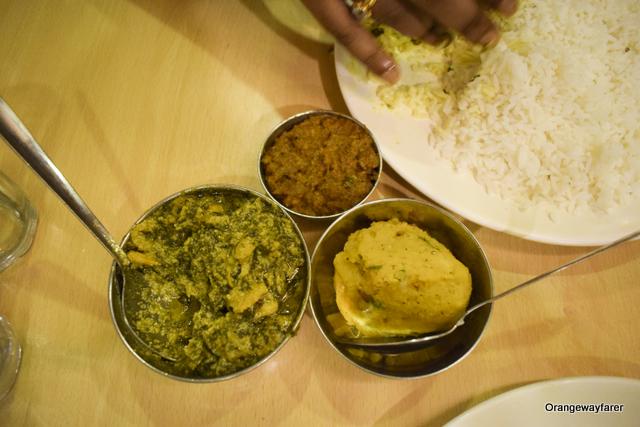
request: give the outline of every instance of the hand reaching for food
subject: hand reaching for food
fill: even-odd
[[[391,83],[395,83],[400,78],[400,72],[394,59],[382,49],[374,37],[361,23],[363,18],[370,16],[376,21],[393,27],[407,36],[433,44],[438,44],[449,38],[449,31],[455,31],[473,42],[489,46],[499,39],[499,31],[487,15],[487,7],[507,16],[513,15],[517,8],[517,0],[321,0],[302,0],[305,5],[325,28],[357,58],[361,61],[373,72]]]

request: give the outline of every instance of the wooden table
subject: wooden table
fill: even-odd
[[[607,375],[640,378],[640,242],[627,244],[496,305],[485,335],[476,349],[459,365],[433,377],[410,381],[379,378],[350,365],[326,343],[309,315],[305,316],[300,333],[267,364],[232,381],[198,386],[163,378],[137,361],[121,342],[110,319],[106,293],[111,257],[50,190],[5,144],[0,144],[0,167],[28,193],[41,218],[32,249],[21,261],[0,275],[0,312],[12,322],[25,353],[15,389],[0,405],[0,426],[98,425],[440,425],[486,398],[527,383],[566,376]],[[260,190],[256,169],[258,149],[270,129],[284,117],[309,108],[326,108],[347,112],[336,83],[331,47],[301,38],[273,19],[260,1],[84,0],[0,0],[0,94],[17,112],[47,152],[113,234],[119,239],[146,208],[168,195],[186,187],[206,183],[232,183]],[[583,253],[588,249],[537,244],[468,223],[483,245],[492,264],[498,291]],[[421,197],[388,168],[376,197],[403,195]],[[311,248],[322,229],[302,223]]]

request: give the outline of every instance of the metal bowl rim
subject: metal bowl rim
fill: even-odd
[[[492,269],[484,251],[474,234],[459,220],[446,210],[429,202],[410,198],[386,198],[362,203],[345,212],[324,231],[317,242],[311,257],[311,266],[313,267],[313,261],[321,244],[334,227],[345,217],[357,210],[372,205],[394,202],[411,203],[432,208],[457,223],[476,245],[480,252],[483,262],[486,266],[489,276],[489,285],[490,297],[494,296],[494,289]],[[309,297],[309,305],[316,325],[325,339],[333,349],[349,362],[366,372],[371,373],[377,376],[391,379],[412,380],[429,377],[445,371],[458,364],[472,352],[481,340],[491,319],[493,305],[488,303],[487,310],[487,318],[479,334],[473,343],[462,356],[446,366],[435,371],[424,374],[412,375],[394,375],[382,373],[368,368],[356,362],[344,354],[327,334],[319,321],[319,316],[314,305],[314,299]],[[311,279],[311,288],[313,285],[313,277]]]
[[[249,372],[264,364],[280,350],[297,332],[304,316],[310,295],[311,279],[311,262],[307,244],[297,224],[285,210],[271,198],[254,190],[241,186],[229,184],[204,184],[186,188],[170,195],[156,203],[142,214],[129,229],[120,242],[121,247],[128,240],[132,228],[161,206],[179,196],[203,190],[231,190],[253,195],[277,207],[289,220],[293,225],[302,243],[307,269],[307,278],[305,282],[305,292],[295,321],[292,325],[290,334],[272,351],[254,364],[236,372],[222,376],[209,378],[199,378],[180,376],[166,372],[150,363],[135,351],[124,336],[116,319],[114,308],[113,293],[117,263],[113,262],[109,273],[108,297],[110,316],[119,337],[129,351],[148,368],[165,377],[189,383],[206,383],[219,382],[232,379]]]
[[[339,217],[353,208],[363,204],[373,193],[379,184],[382,173],[383,165],[383,159],[379,144],[374,136],[367,126],[358,120],[346,114],[330,110],[318,109],[312,109],[295,114],[283,120],[272,129],[261,147],[258,159],[258,174],[262,187],[270,198],[282,208],[291,214],[304,218],[314,220],[325,220],[334,219]],[[367,195],[353,206],[341,212],[328,215],[313,215],[300,213],[288,207],[276,199],[269,189],[264,178],[261,163],[266,147],[273,141],[274,137],[280,134],[282,130],[292,123],[294,125],[304,120],[304,119],[316,115],[332,115],[352,121],[366,132],[372,140],[379,160],[379,165],[376,179]]]

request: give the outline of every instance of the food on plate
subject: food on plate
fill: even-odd
[[[425,142],[457,171],[469,171],[488,193],[513,201],[522,208],[537,205],[550,212],[557,210],[573,213],[601,213],[636,201],[640,196],[640,93],[637,83],[640,79],[640,3],[636,0],[572,0],[560,2],[549,0],[522,0],[517,14],[507,19],[496,16],[503,36],[495,48],[484,50],[457,37],[444,49],[413,41],[388,27],[376,26],[374,31],[382,45],[396,57],[403,71],[403,79],[395,86],[380,84],[376,90],[381,107],[424,118],[429,127],[425,127]]]
[[[372,189],[376,181],[380,166],[379,156],[374,141],[366,130],[350,119],[331,114],[314,114],[281,134],[266,148],[261,160],[261,166],[269,192],[282,204],[297,213],[315,216],[333,215],[345,211],[362,201]]]
[[[175,367],[183,373],[207,377],[227,375],[249,367],[276,349],[290,334],[305,293],[304,275],[298,272],[305,267],[306,256],[302,240],[289,219],[278,207],[256,196],[243,193],[208,192],[182,195],[161,206],[133,228],[125,248],[133,265],[143,273],[148,286],[144,289],[137,316],[129,321],[140,333],[160,337],[167,354],[179,355]]]
[[[419,227],[396,219],[374,222],[367,228],[356,231],[349,236],[342,252],[338,253],[333,262],[335,270],[334,283],[338,308],[348,325],[355,327],[360,336],[398,336],[432,332],[447,328],[460,318],[468,305],[472,289],[471,276],[467,267],[455,258],[447,248]]]

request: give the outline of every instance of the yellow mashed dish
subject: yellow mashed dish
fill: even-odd
[[[387,221],[375,222],[368,228],[356,231],[350,235],[343,251],[337,254],[334,260],[334,283],[338,308],[349,325],[356,328],[360,336],[390,336],[409,335],[432,332],[447,328],[460,318],[468,305],[472,289],[471,276],[468,268],[455,258],[449,250],[425,231],[415,226],[396,219]]]

